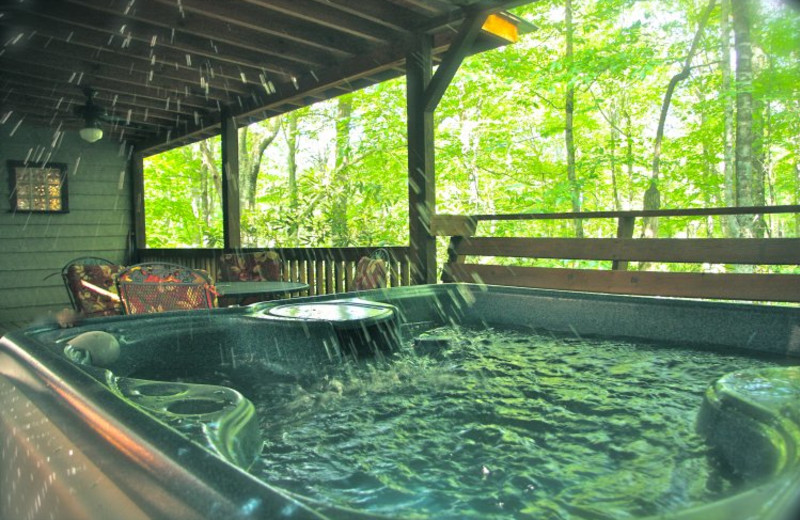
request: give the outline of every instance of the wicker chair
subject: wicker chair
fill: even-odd
[[[91,317],[118,315],[122,313],[121,303],[115,285],[115,275],[124,268],[106,259],[92,256],[86,256],[73,259],[62,268],[61,275],[73,308],[82,316]]]
[[[264,252],[241,254],[226,253],[221,256],[220,261],[220,280],[232,282],[235,281],[281,281],[281,259],[277,252],[271,251],[264,251]]]
[[[122,301],[123,309],[126,314],[154,313],[175,310],[209,309],[214,307],[215,295],[211,279],[204,271],[176,264],[158,263],[144,263],[131,266],[119,273],[117,277],[117,288]]]
[[[278,253],[273,251],[262,251],[264,252],[238,254],[230,253],[223,254],[220,259],[219,272],[220,281],[232,282],[245,281],[281,281],[282,262]],[[263,298],[253,297],[237,300],[221,297],[219,305],[224,306],[236,303],[242,305],[253,303],[263,300]]]
[[[383,288],[387,287],[387,271],[390,258],[388,252],[384,249],[377,249],[369,256],[362,257],[357,264],[356,268],[356,272],[351,284],[352,290],[365,290]]]

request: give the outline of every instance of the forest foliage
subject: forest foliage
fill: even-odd
[[[799,204],[800,190],[800,12],[781,0],[543,0],[512,11],[537,27],[515,44],[467,58],[435,113],[437,214],[482,214]],[[400,245],[408,244],[408,203],[405,92],[405,78],[400,78],[240,129],[240,187],[242,210],[242,242],[245,247]],[[222,247],[219,137],[145,159],[146,240],[149,247]],[[800,236],[800,217],[788,214],[752,218],[672,218],[640,223],[635,235],[666,237]],[[481,235],[615,236],[616,222],[607,220],[484,223]]]

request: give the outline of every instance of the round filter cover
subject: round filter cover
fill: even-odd
[[[328,303],[306,303],[282,305],[268,310],[270,315],[287,318],[327,321],[336,327],[342,328],[369,325],[392,318],[394,314],[392,307],[374,305],[336,302]]]

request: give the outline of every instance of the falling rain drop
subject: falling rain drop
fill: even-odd
[[[128,109],[126,121],[126,123],[128,126],[131,122],[132,113],[132,109]]]
[[[3,114],[2,118],[0,118],[0,124],[5,124],[6,122],[12,114],[14,110],[10,110]]]
[[[11,131],[10,130],[9,136],[13,136],[23,121],[24,119],[24,115],[16,124]]]
[[[74,34],[74,32],[70,32],[67,37],[66,40],[66,41],[68,44],[71,40]]]
[[[240,76],[242,83],[246,84],[247,82],[246,76],[244,72],[240,71]]]
[[[135,0],[130,0],[124,11],[124,14],[128,14],[133,6],[135,2]]]
[[[153,47],[156,45],[157,41],[157,35],[153,35],[151,39],[150,46]]]
[[[191,59],[191,55],[189,54],[187,54],[185,55],[186,59],[186,64],[189,68],[190,67],[192,66]]]

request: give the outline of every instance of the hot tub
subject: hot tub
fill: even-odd
[[[453,284],[444,284],[262,303],[240,308],[95,319],[71,329],[42,326],[7,334],[0,344],[0,431],[0,518],[643,518],[793,518],[800,498],[800,313],[798,309]]]

